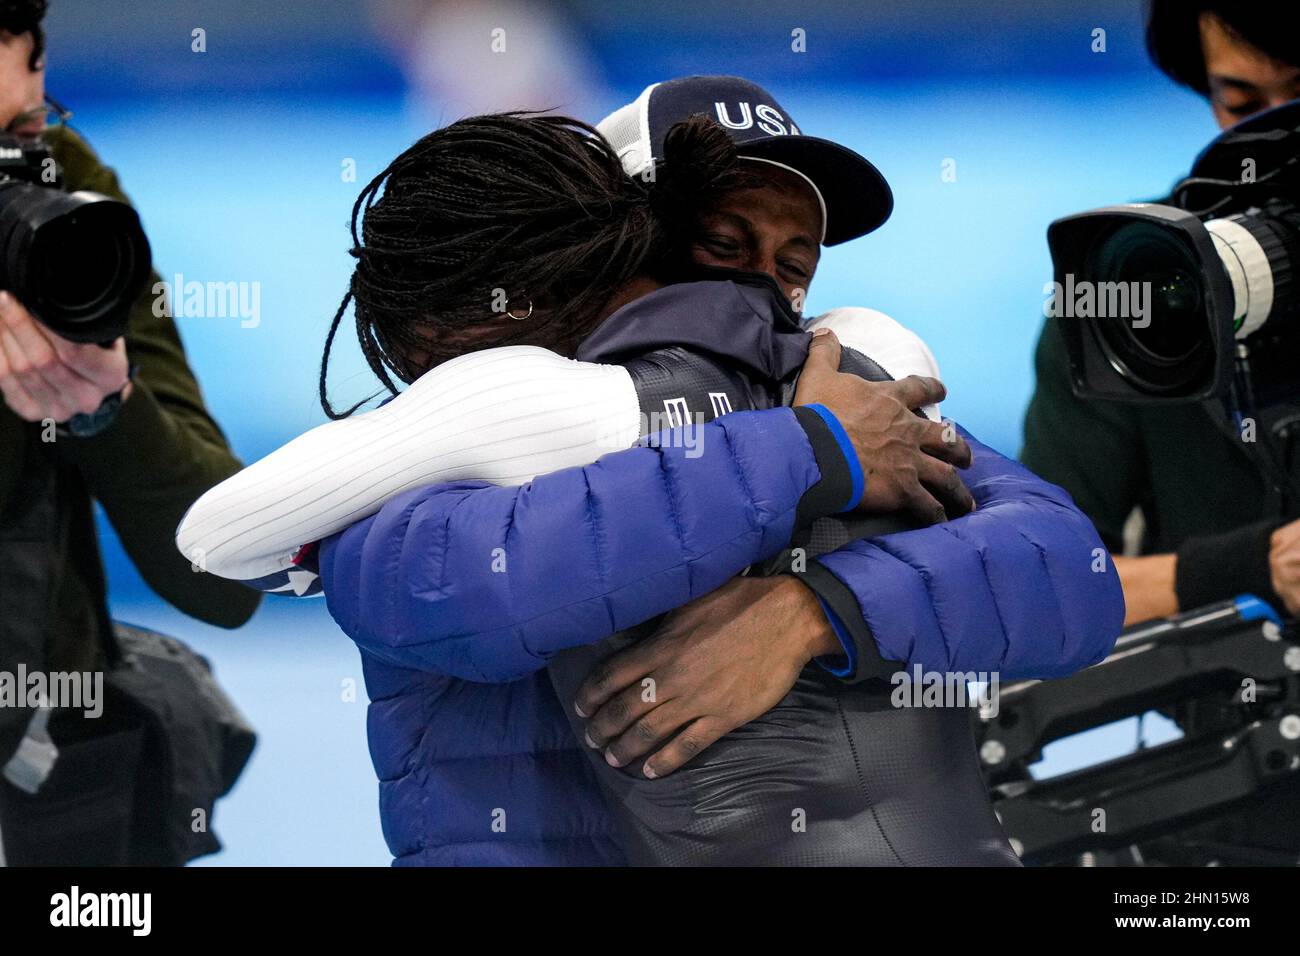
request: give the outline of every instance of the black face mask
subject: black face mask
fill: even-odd
[[[677,267],[667,281],[674,283],[705,281],[731,281],[741,285],[768,290],[773,295],[773,319],[778,331],[793,331],[801,329],[801,317],[793,308],[777,280],[768,273],[748,271],[726,267],[705,265],[688,260]]]
[[[574,358],[585,361],[613,363],[660,348],[681,347],[716,355],[762,379],[780,382],[801,367],[807,356],[809,337],[775,280],[770,275],[713,267],[696,266],[679,272],[674,283],[630,303],[613,313],[579,346]]]

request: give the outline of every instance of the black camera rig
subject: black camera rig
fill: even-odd
[[[1171,837],[1187,827],[1248,802],[1300,772],[1300,641],[1267,604],[1247,595],[1177,616],[1127,629],[1104,661],[1062,680],[1020,682],[1002,686],[996,713],[981,713],[978,730],[981,761],[1000,820],[1017,851],[1028,865],[1143,863],[1139,845]],[[1155,709],[1182,708],[1196,706],[1196,720],[1182,721],[1185,737],[1048,779],[1035,780],[1029,770],[1047,743]],[[1184,845],[1177,863],[1297,863],[1276,852],[1246,847],[1217,846],[1200,851]]]

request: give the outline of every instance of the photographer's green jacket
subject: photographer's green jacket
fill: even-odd
[[[259,595],[241,585],[195,571],[174,545],[174,531],[185,510],[201,493],[242,467],[207,409],[171,318],[153,314],[153,277],[133,306],[126,335],[129,360],[138,367],[134,389],[108,429],[90,438],[61,437],[45,443],[41,425],[24,422],[0,401],[0,670],[12,673],[20,661],[30,669],[83,670],[98,666],[102,659],[100,632],[106,619],[104,579],[93,520],[92,499],[101,503],[128,553],[148,584],[164,599],[193,617],[224,627],[241,626],[255,610]],[[74,132],[59,128],[46,134],[69,190],[88,189],[125,200],[115,175]],[[0,712],[0,764],[21,735]]]

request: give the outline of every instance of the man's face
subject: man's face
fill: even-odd
[[[21,136],[35,136],[41,133],[45,126],[44,99],[44,64],[40,63],[34,72],[30,67],[30,58],[33,47],[33,37],[29,32],[17,36],[0,30],[0,128]]]
[[[813,190],[805,180],[790,171],[764,163],[751,163],[752,171],[763,179],[760,186],[731,192],[699,214],[691,249],[691,259],[698,264],[766,273],[775,278],[796,309],[801,310],[819,259],[822,218],[820,206]]]
[[[1200,16],[1200,34],[1212,108],[1219,128],[1226,128],[1258,112],[1300,97],[1300,68],[1276,61],[1232,33],[1219,18],[1208,12]]]

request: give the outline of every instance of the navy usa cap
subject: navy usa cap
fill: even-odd
[[[803,135],[788,112],[765,89],[743,78],[731,76],[690,76],[653,84],[645,89],[636,100],[609,114],[596,127],[616,151],[629,176],[641,175],[662,159],[664,140],[671,127],[699,113],[715,120],[733,139],[741,156],[787,168],[810,183],[823,209],[823,245],[832,246],[867,234],[885,222],[893,209],[892,191],[876,167],[858,153],[829,140]]]

